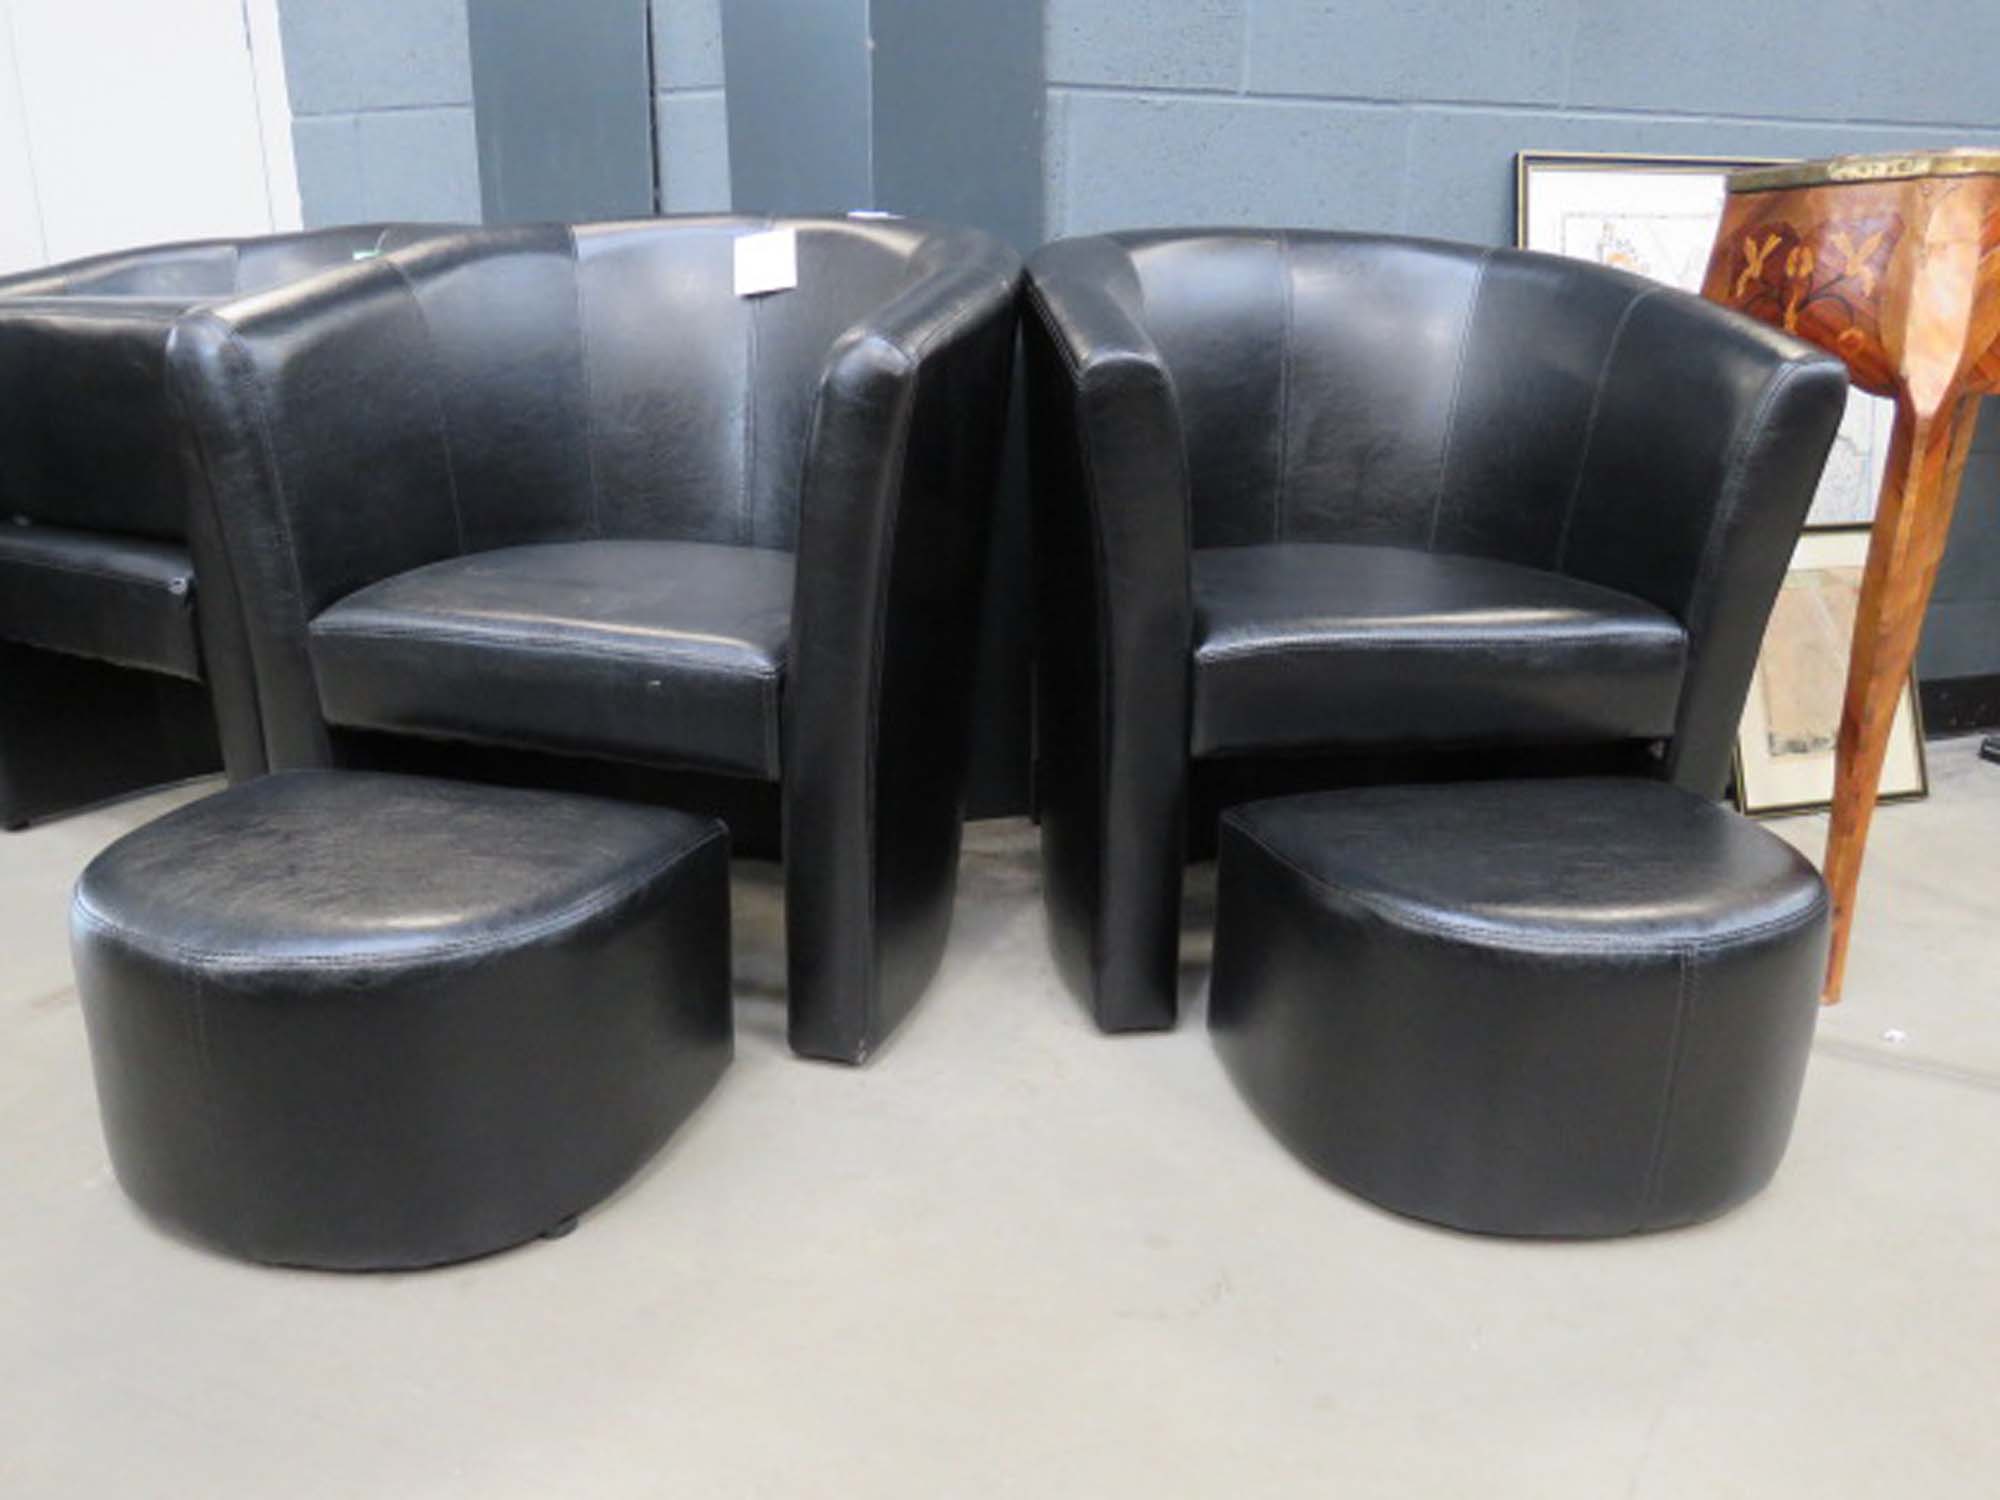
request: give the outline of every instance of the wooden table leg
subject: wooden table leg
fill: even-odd
[[[1900,404],[1880,507],[1874,526],[1858,611],[1838,748],[1835,790],[1824,870],[1833,899],[1832,938],[1822,1003],[1832,1005],[1840,999],[1860,868],[1894,722],[1905,693],[1928,602],[1942,557],[1977,416],[1977,400],[1962,397],[1934,418],[1920,418]]]
[[[1833,900],[1832,941],[1823,1001],[1840,999],[1863,852],[1887,751],[1948,533],[1975,422],[1976,396],[2000,392],[2000,152],[1948,151],[1844,158],[1733,173],[1703,289],[1708,298],[1805,338],[1841,358],[1858,388],[1897,401],[1896,431],[1860,596],[1835,767],[1835,787],[1825,869]]]

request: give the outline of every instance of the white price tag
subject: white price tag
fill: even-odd
[[[746,297],[793,289],[798,283],[796,229],[788,227],[743,235],[733,241],[735,295]]]

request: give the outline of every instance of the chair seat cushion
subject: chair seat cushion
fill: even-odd
[[[325,609],[311,624],[310,648],[324,714],[335,725],[608,756],[771,779],[779,775],[780,696],[790,630],[793,560],[785,551],[667,541],[589,541],[512,547],[439,562],[371,585]]]
[[[0,523],[0,639],[122,666],[147,669],[199,682],[201,666],[194,612],[194,576],[187,550],[175,544],[44,526]]]
[[[1687,650],[1686,631],[1670,615],[1643,600],[1593,584],[1509,563],[1393,547],[1284,543],[1196,550],[1192,562],[1195,626],[1191,752],[1204,757],[1305,748],[1593,743],[1667,736],[1674,727]]]

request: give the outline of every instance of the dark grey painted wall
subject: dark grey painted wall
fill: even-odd
[[[279,0],[304,218],[309,226],[387,217],[478,220],[483,207],[477,127],[493,127],[495,110],[476,120],[469,9],[476,0]],[[725,210],[730,202],[720,34],[721,0],[652,0],[652,87],[661,203],[667,212]],[[552,23],[593,30],[599,18],[630,12],[629,0],[574,6],[529,0],[519,9],[539,11]],[[538,108],[520,109],[519,129],[532,132]]]
[[[734,203],[739,210],[796,213],[874,207],[873,144],[873,74],[869,29],[869,0],[730,0],[722,6],[722,40],[728,107],[728,149]]]
[[[1990,0],[1932,0],[1921,6],[1837,0],[1392,0],[1047,0],[1049,101],[1046,181],[1049,235],[1172,223],[1274,223],[1413,233],[1495,244],[1512,241],[1514,153],[1526,149],[1730,156],[1810,156],[1961,144],[2000,146],[2000,98],[1990,61],[2000,54],[2000,5]],[[1928,623],[1919,668],[1927,678],[2000,673],[2000,418],[1988,414]]]
[[[662,203],[666,212],[703,212],[729,209],[731,200],[721,32],[722,0],[653,0],[655,118]]]
[[[997,5],[971,0],[728,0],[720,24],[732,191],[738,208],[787,212],[874,209],[986,227],[1027,252],[1040,240],[1043,215],[1044,70],[1039,2]]]
[[[2000,675],[2000,403],[1986,402],[1973,451],[1968,460],[1959,507],[1930,606],[1918,664],[1919,676],[1927,681]]]
[[[280,0],[280,21],[304,221],[308,227],[381,219],[478,220],[481,210],[465,0]]]
[[[1926,6],[1886,7],[1877,0],[1781,0],[1749,10],[1731,0],[1152,0],[1048,0],[1050,234],[1151,222],[1286,222],[1503,243],[1512,236],[1512,155],[1522,148],[1732,156],[1810,156],[1960,143],[2000,145],[2000,92],[1971,58],[2000,56],[2000,7],[1987,0],[1937,0]],[[1840,37],[1868,37],[1867,47],[1839,44]]]
[[[586,6],[551,6],[544,0],[466,0],[484,221],[489,223],[598,220],[646,216],[657,209],[652,120],[652,65],[648,0],[594,0]]]
[[[999,4],[974,0],[874,0],[872,36],[877,80],[873,148],[878,207],[947,222],[972,224],[999,235],[1026,255],[1040,242],[1044,213],[1042,173],[1044,86],[1043,32],[1038,3],[1028,0]]]

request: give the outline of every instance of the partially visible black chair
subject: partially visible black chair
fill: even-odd
[[[1803,344],[1699,300],[1613,270],[1534,254],[1326,232],[1188,231],[1122,234],[1046,245],[1030,262],[1026,349],[1039,601],[1039,787],[1047,900],[1059,960],[1106,1030],[1170,1026],[1175,1018],[1179,908],[1192,805],[1196,845],[1213,840],[1213,804],[1343,782],[1606,770],[1657,776],[1719,797],[1760,636],[1846,399],[1843,367]]]
[[[246,651],[227,585],[201,533],[190,535],[179,454],[166,399],[164,349],[173,320],[191,305],[263,291],[419,236],[421,227],[369,225],[302,234],[181,244],[116,253],[0,278],[0,828],[129,791],[211,771],[223,760],[238,777],[263,769]]]
[[[178,324],[168,357],[189,425],[192,481],[223,534],[246,619],[268,763],[274,768],[393,764],[486,775],[498,750],[543,753],[503,770],[624,794],[631,766],[701,774],[712,785],[668,799],[711,808],[733,785],[780,788],[787,900],[790,1037],[800,1053],[858,1062],[884,1037],[932,976],[948,930],[958,851],[979,588],[1012,348],[1019,259],[990,236],[902,221],[796,220],[798,287],[752,298],[733,292],[733,242],[773,221],[728,217],[463,232]]]

